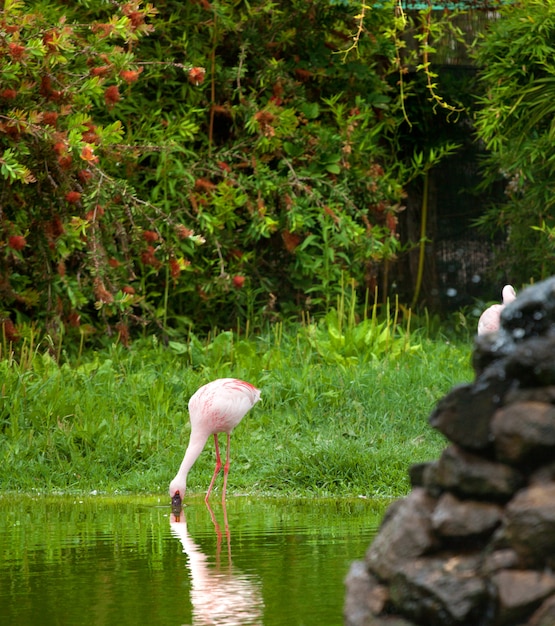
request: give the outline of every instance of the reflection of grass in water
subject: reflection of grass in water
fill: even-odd
[[[396,496],[408,490],[407,469],[412,463],[437,457],[444,444],[440,436],[427,425],[427,417],[436,401],[455,383],[470,379],[469,347],[426,338],[423,332],[411,331],[410,336],[386,324],[388,339],[377,352],[364,349],[368,328],[356,334],[355,320],[341,322],[332,314],[321,325],[274,326],[263,336],[239,339],[232,333],[219,333],[207,343],[192,336],[167,348],[150,341],[134,344],[128,351],[120,346],[81,356],[78,364],[58,363],[38,347],[21,362],[8,358],[0,361],[1,388],[0,421],[0,482],[5,490],[124,491],[164,493],[181,460],[188,438],[187,398],[202,384],[217,377],[232,376],[248,380],[262,388],[262,400],[237,428],[232,439],[232,465],[228,487],[231,493]],[[210,441],[189,475],[189,490],[196,492],[206,490],[213,467],[213,447]]]
[[[0,496],[0,549],[4,563],[15,562],[37,549],[43,550],[42,559],[55,562],[62,558],[64,550],[107,542],[115,552],[123,547],[133,547],[140,554],[155,553],[157,544],[161,549],[173,546],[162,546],[168,534],[170,506],[167,498],[160,496],[96,496],[38,495],[34,496],[9,494]],[[341,541],[352,530],[355,536],[360,529],[367,531],[377,528],[388,501],[347,498],[342,499],[231,497],[226,506],[229,523],[235,541],[249,537],[264,537],[265,533],[293,532],[298,535],[313,535],[326,542],[333,542],[336,537]],[[216,534],[202,497],[192,497],[184,510],[189,529],[199,543],[212,550],[216,543]],[[223,528],[223,516],[220,502],[213,506],[215,517]]]
[[[123,626],[140,623],[155,624],[182,624],[201,623],[192,619],[194,565],[190,554],[184,554],[182,542],[171,531],[167,498],[131,496],[82,496],[0,496],[0,603],[5,624],[35,625],[40,614],[40,624],[116,624]],[[343,581],[352,560],[362,558],[383,513],[385,501],[354,499],[229,497],[227,505],[230,533],[231,566],[228,555],[225,531],[220,543],[202,497],[194,497],[185,509],[187,529],[209,574],[221,574],[224,582],[236,577],[252,586],[263,597],[265,625],[314,623],[340,623],[344,592]],[[223,531],[223,510],[217,501],[212,508]]]

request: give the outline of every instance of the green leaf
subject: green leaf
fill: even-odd
[[[318,118],[320,114],[320,105],[316,102],[306,102],[299,105],[299,109],[303,114],[306,118],[310,120]]]
[[[328,163],[326,166],[326,170],[331,173],[336,174],[340,174],[341,170],[340,166],[334,163]]]

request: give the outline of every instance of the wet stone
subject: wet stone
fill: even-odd
[[[536,466],[547,460],[553,459],[555,455],[555,406],[543,403],[530,401],[515,403],[496,412],[492,421],[492,432],[494,436],[496,456],[501,461],[516,465],[529,464]]]
[[[364,562],[365,561],[354,561],[351,566],[345,581],[348,592],[346,597],[345,610],[346,619],[345,624],[348,626],[364,626],[371,623],[372,616],[380,614],[389,598],[389,590],[384,586],[379,584],[376,578],[369,573]]]
[[[482,499],[490,498],[497,501],[508,500],[523,483],[523,478],[519,471],[502,463],[494,462],[463,450],[457,446],[451,445],[444,450],[437,465],[434,478],[436,485],[445,490],[467,497]]]
[[[528,626],[553,626],[555,623],[555,595],[552,595],[542,603],[540,607],[532,616],[528,623]]]
[[[436,502],[422,489],[415,489],[395,507],[394,513],[385,520],[366,554],[366,563],[370,571],[383,580],[389,580],[398,570],[403,568],[408,560],[421,555],[434,547],[435,541],[431,524],[431,514]]]
[[[484,575],[488,575],[504,569],[516,569],[519,565],[519,558],[516,552],[509,548],[504,549],[495,549],[486,554],[481,566],[481,571]]]
[[[555,484],[539,484],[523,490],[507,505],[505,513],[506,521],[503,531],[504,538],[526,564],[531,567],[548,565],[552,568],[555,564]]]
[[[527,570],[505,570],[494,575],[492,580],[497,590],[498,605],[497,610],[497,621],[499,625],[514,624],[539,607],[543,600],[552,594],[555,590],[555,576],[549,573]]]
[[[403,569],[396,574],[391,582],[391,597],[400,613],[416,621],[430,626],[461,625],[476,623],[479,616],[483,611],[488,600],[486,585],[477,572],[478,560],[476,556],[451,556],[446,558],[428,557],[414,559],[407,563]]]
[[[555,385],[550,385],[552,386],[529,388],[519,388],[509,391],[505,399],[507,405],[519,402],[538,402],[550,404],[555,404]]]
[[[555,322],[555,277],[551,277],[521,292],[515,301],[506,306],[501,315],[501,324],[503,329],[515,342],[522,341],[535,337],[545,336],[550,333]]]
[[[548,463],[543,465],[530,474],[529,481],[530,486],[555,482],[555,461]]]
[[[516,347],[514,351],[507,357],[505,368],[506,374],[509,379],[517,381],[520,387],[540,387],[551,386],[555,384],[555,336],[547,338],[534,338]]]
[[[412,487],[423,487],[425,479],[425,474],[431,463],[421,463],[413,464],[409,469],[409,477],[410,483]]]
[[[480,450],[491,444],[490,421],[499,404],[498,400],[491,395],[487,390],[475,392],[471,385],[462,385],[455,388],[439,402],[429,418],[429,423],[449,439],[463,447]]]
[[[491,534],[501,522],[503,511],[502,507],[496,504],[466,500],[462,501],[458,499],[450,493],[446,493],[440,498],[432,515],[432,527],[440,536],[454,538],[467,538]]]

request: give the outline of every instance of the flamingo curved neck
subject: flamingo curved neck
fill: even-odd
[[[209,436],[197,437],[192,434],[188,446],[178,471],[176,477],[182,479],[185,483],[188,473],[201,453]]]

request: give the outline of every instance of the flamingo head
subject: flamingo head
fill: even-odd
[[[516,293],[514,287],[511,285],[505,285],[502,291],[502,300],[504,305],[508,304],[512,302],[516,299]]]
[[[177,477],[171,481],[169,488],[169,493],[171,500],[172,509],[181,508],[186,489],[186,484],[184,481],[180,481]]]

